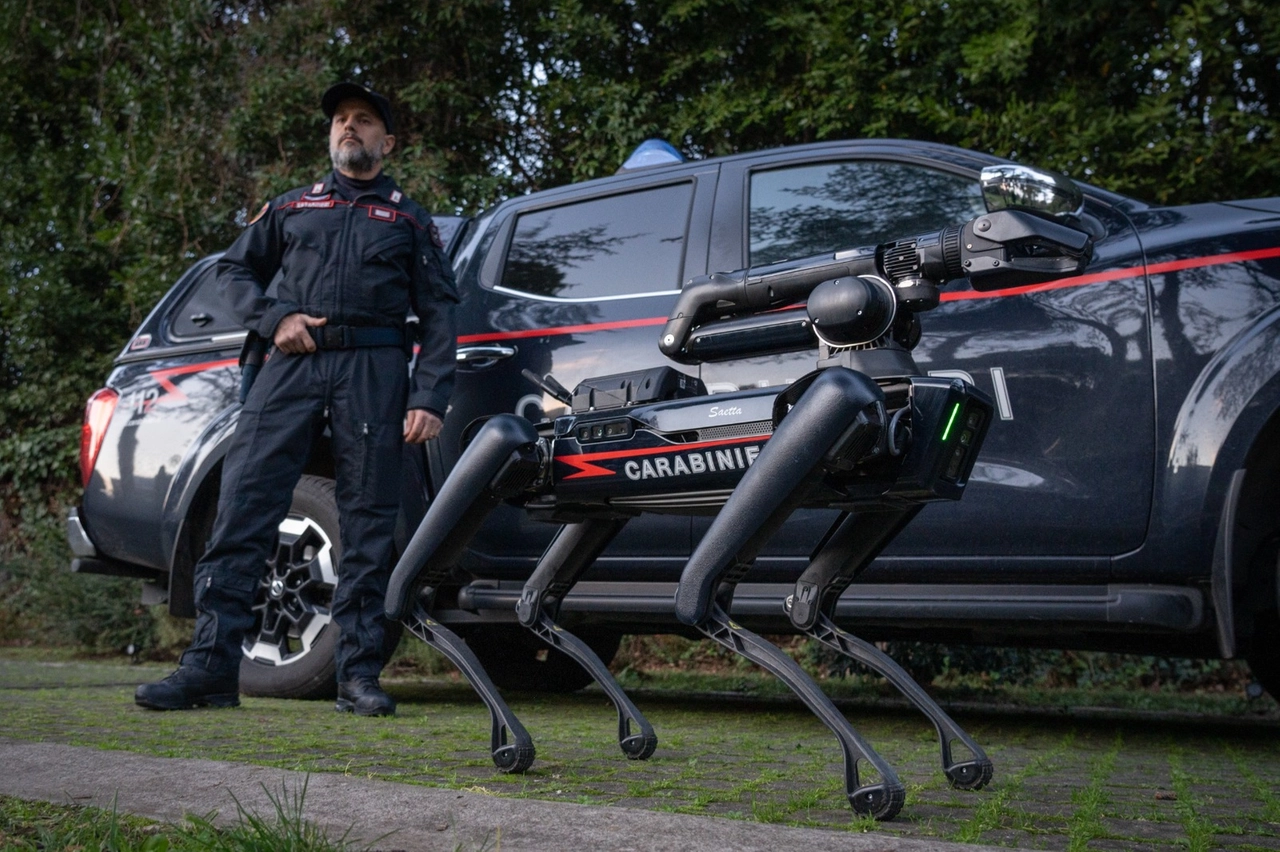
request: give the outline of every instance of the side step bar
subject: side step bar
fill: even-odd
[[[1041,621],[1168,631],[1194,631],[1204,626],[1207,617],[1204,596],[1198,589],[1180,586],[1109,584],[1088,586],[933,584],[853,584],[835,606],[838,621],[913,623],[935,622],[974,623]],[[615,583],[580,581],[564,599],[560,611],[629,614],[632,620],[676,621],[674,611],[675,583]],[[793,585],[742,583],[736,589],[732,609],[733,617],[746,620],[777,620],[779,630],[789,633],[790,623],[782,606]],[[461,609],[514,611],[523,583],[478,581],[460,589],[457,602]],[[435,615],[442,621],[449,621],[449,611],[443,609]]]

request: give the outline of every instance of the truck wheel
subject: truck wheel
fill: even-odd
[[[1262,609],[1254,615],[1254,631],[1245,656],[1254,677],[1273,698],[1280,701],[1280,540],[1272,539],[1261,547],[1251,566],[1251,575],[1266,578],[1261,588]]]
[[[528,630],[517,625],[493,625],[472,630],[465,638],[466,643],[476,655],[496,685],[502,689],[557,693],[566,693],[579,690],[593,682],[591,675],[568,656],[551,648]],[[607,664],[611,662],[620,645],[621,635],[614,631],[595,629],[573,631]]]
[[[303,476],[295,489],[289,513],[279,528],[279,539],[273,557],[269,561],[254,603],[256,623],[245,640],[240,676],[241,690],[243,694],[282,698],[328,698],[336,694],[334,655],[338,632],[330,610],[341,552],[334,482],[312,476]]]
[[[267,565],[255,602],[256,624],[244,641],[244,656],[240,672],[240,691],[246,695],[299,699],[324,699],[336,696],[334,652],[339,632],[330,612],[341,553],[334,481],[309,475],[300,477],[288,515],[280,525],[276,551]],[[402,634],[400,623],[388,623],[387,658]]]

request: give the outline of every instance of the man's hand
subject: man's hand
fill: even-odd
[[[421,443],[434,438],[439,434],[442,427],[442,421],[438,416],[429,411],[422,409],[409,409],[406,414],[404,434],[404,442],[413,444]]]
[[[304,354],[316,351],[316,344],[308,332],[308,328],[326,325],[327,319],[310,316],[299,312],[286,315],[276,327],[273,342],[279,350],[288,354]]]

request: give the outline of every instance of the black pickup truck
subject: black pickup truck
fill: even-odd
[[[836,613],[843,624],[865,638],[1047,646],[1209,657],[1246,657],[1266,689],[1280,696],[1280,198],[1162,208],[1082,184],[1086,204],[1072,222],[1095,238],[1093,260],[1083,274],[1049,284],[979,293],[956,281],[925,320],[915,360],[930,375],[963,379],[993,398],[996,413],[963,502],[929,505],[843,596]],[[403,533],[410,534],[459,454],[463,430],[477,417],[508,411],[538,421],[561,414],[564,405],[521,374],[552,375],[568,388],[589,377],[665,365],[697,376],[712,393],[784,385],[812,369],[812,352],[686,366],[663,357],[656,339],[686,280],[701,275],[873,244],[966,221],[985,210],[977,174],[1000,159],[951,147],[900,140],[866,140],[797,146],[702,161],[660,163],[507,201],[475,219],[442,219],[461,290],[457,387],[440,440],[406,450]],[[84,497],[67,519],[75,571],[144,577],[144,599],[190,616],[192,569],[212,523],[223,453],[237,420],[241,331],[216,296],[213,257],[183,275],[126,344],[104,386],[87,403],[81,451]],[[262,586],[259,626],[246,645],[241,688],[250,693],[304,698],[331,693],[334,631],[328,612],[339,546],[329,446],[316,446]],[[456,570],[457,582],[435,605],[434,615],[464,636],[499,685],[572,690],[589,680],[569,659],[541,650],[513,615],[520,589],[555,529],[505,505],[493,513]],[[608,661],[623,633],[676,632],[674,585],[709,519],[649,513],[630,523],[563,603],[561,619]],[[799,511],[763,553],[734,596],[733,617],[757,631],[788,631],[783,602],[832,517],[824,510]]]

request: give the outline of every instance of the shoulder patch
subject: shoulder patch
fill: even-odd
[[[390,201],[395,204],[399,204],[403,197],[402,193],[398,190],[394,190],[390,195]]]
[[[438,228],[433,221],[428,224],[428,229],[431,241],[439,249],[443,249],[445,247]]]
[[[270,202],[266,202],[262,207],[249,221],[248,225],[254,224],[262,218],[270,209]]]
[[[312,185],[311,194],[316,195],[321,194],[324,190],[324,182],[318,182]]]

